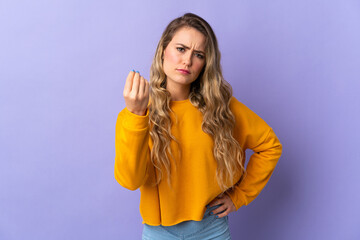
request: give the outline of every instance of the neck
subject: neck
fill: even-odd
[[[174,101],[179,101],[188,99],[190,91],[190,84],[186,85],[178,84],[169,84],[169,82],[168,81],[166,88],[170,93],[171,95],[171,100]]]

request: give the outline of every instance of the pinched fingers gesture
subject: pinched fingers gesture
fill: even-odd
[[[132,71],[131,70],[129,74],[128,74],[124,88],[123,94],[125,101],[126,106],[129,111],[135,114],[144,116],[146,113],[147,108],[149,100],[149,82],[142,76],[141,76],[139,72]]]

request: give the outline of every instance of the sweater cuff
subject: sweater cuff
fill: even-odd
[[[239,192],[240,190],[236,188],[231,191],[227,191],[226,194],[229,196],[233,203],[236,209],[236,211],[241,207],[244,205],[248,205],[247,204],[244,198],[246,196],[244,196]]]
[[[131,112],[125,107],[125,117],[123,121],[123,126],[128,129],[135,130],[142,130],[146,129],[149,125],[149,112],[147,108],[146,112],[147,113],[143,116],[135,114]]]

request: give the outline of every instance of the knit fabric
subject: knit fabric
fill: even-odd
[[[181,145],[181,159],[178,153],[178,145],[172,140],[170,144],[175,159],[170,159],[171,165],[171,175],[172,189],[167,182],[167,176],[164,169],[162,181],[156,188],[151,185],[156,180],[155,171],[150,159],[150,153],[153,143],[149,133],[149,111],[143,116],[132,113],[125,107],[118,115],[115,132],[115,163],[114,170],[115,178],[120,185],[130,190],[140,189],[141,194],[140,201],[140,212],[144,223],[155,226],[159,225],[170,226],[188,220],[201,221],[206,209],[206,205],[222,192],[215,177],[217,164],[213,154],[214,143],[212,137],[202,131],[201,126],[203,118],[201,113],[188,99],[180,101],[171,101],[170,107],[174,113],[170,114],[172,123],[171,132]],[[271,127],[261,118],[233,96],[229,107],[235,117],[236,122],[233,135],[240,145],[244,155],[246,149],[251,149],[255,152],[251,156],[246,167],[246,177],[239,183],[240,173],[236,175],[233,181],[234,189],[227,191],[237,210],[243,205],[247,205],[257,197],[268,181],[273,172],[282,152],[282,145]],[[245,164],[245,157],[242,162]]]

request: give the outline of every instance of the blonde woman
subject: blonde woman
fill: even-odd
[[[188,13],[169,22],[159,41],[150,71],[150,83],[137,71],[131,71],[128,75],[123,91],[126,107],[119,113],[116,124],[115,148],[116,152],[114,174],[118,183],[129,190],[141,189],[140,210],[144,225],[142,239],[231,239],[229,230],[228,215],[254,200],[267,183],[281,155],[282,146],[272,129],[267,123],[233,96],[231,87],[223,78],[220,63],[220,54],[215,34],[209,24],[202,18],[192,13]],[[250,149],[254,151],[245,170],[245,149]]]

